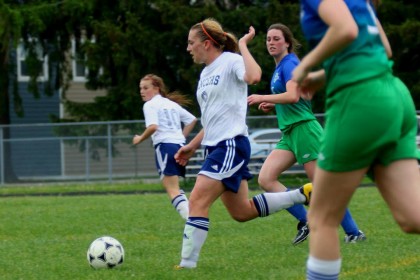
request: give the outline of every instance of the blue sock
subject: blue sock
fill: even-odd
[[[286,209],[287,211],[299,221],[305,223],[307,222],[307,212],[305,207],[301,204],[296,204]],[[286,190],[289,191],[289,189]]]
[[[352,217],[348,208],[346,208],[346,210],[345,214],[341,223],[341,225],[344,231],[347,235],[359,235],[359,229],[356,223]]]

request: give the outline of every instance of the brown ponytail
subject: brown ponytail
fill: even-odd
[[[216,20],[212,18],[208,18],[203,21],[192,26],[190,30],[196,30],[196,34],[202,41],[206,40],[210,40],[215,47],[221,50],[235,53],[239,53],[238,40],[234,34],[224,31],[220,23],[216,21]]]
[[[184,95],[177,91],[171,92],[169,92],[164,83],[162,78],[154,74],[148,74],[141,78],[141,81],[146,80],[152,81],[152,85],[159,88],[159,92],[162,97],[165,97],[177,103],[182,106],[188,106],[192,104],[193,102]]]

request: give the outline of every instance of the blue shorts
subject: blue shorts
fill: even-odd
[[[182,145],[178,144],[166,143],[160,143],[155,146],[155,156],[156,166],[161,179],[165,176],[180,176],[185,177],[186,170],[185,166],[181,166],[175,161],[174,156],[179,149]]]
[[[222,141],[215,146],[206,146],[205,151],[205,160],[199,174],[204,175],[213,179],[221,181],[226,188],[231,191],[237,193],[239,189],[242,180],[248,180],[253,177],[250,173],[247,166],[250,159],[250,144],[248,138],[245,136],[236,136],[235,138]]]

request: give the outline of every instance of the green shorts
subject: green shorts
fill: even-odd
[[[327,171],[342,172],[355,170],[371,166],[378,163],[383,165],[387,165],[396,160],[407,158],[416,158],[416,147],[417,121],[414,103],[406,86],[397,78],[388,73],[379,77],[348,86],[327,99],[326,119],[325,130],[318,160],[319,167]]]
[[[299,164],[304,164],[310,161],[318,159],[318,153],[320,148],[320,144],[321,138],[323,134],[323,130],[321,126],[317,120],[311,120],[309,121],[301,122],[297,124],[291,129],[284,133],[283,136],[277,144],[275,148],[278,149],[290,151],[294,154],[296,159]]]

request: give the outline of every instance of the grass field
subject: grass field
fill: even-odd
[[[308,252],[308,242],[292,247],[291,241],[296,232],[296,223],[286,211],[264,218],[244,223],[233,222],[219,201],[213,206],[210,217],[211,224],[208,239],[202,250],[198,268],[194,270],[173,271],[171,267],[179,262],[184,222],[173,209],[164,193],[137,194],[136,189],[158,189],[158,186],[141,186],[133,185],[97,186],[97,190],[104,189],[112,194],[92,194],[75,195],[63,186],[47,186],[41,193],[51,192],[62,195],[44,196],[4,196],[23,194],[17,187],[0,188],[0,243],[0,279],[175,279],[305,279],[305,263]],[[342,244],[343,264],[341,279],[420,279],[420,237],[403,234],[396,225],[376,189],[372,187],[363,187],[356,192],[350,208],[360,227],[367,235],[367,241],[359,244]],[[89,267],[86,258],[86,252],[90,242],[103,235],[110,235],[122,242],[126,252],[126,261],[121,267],[111,270],[95,270]],[[40,194],[39,189],[28,188],[27,193]],[[87,187],[95,189],[94,185]]]

